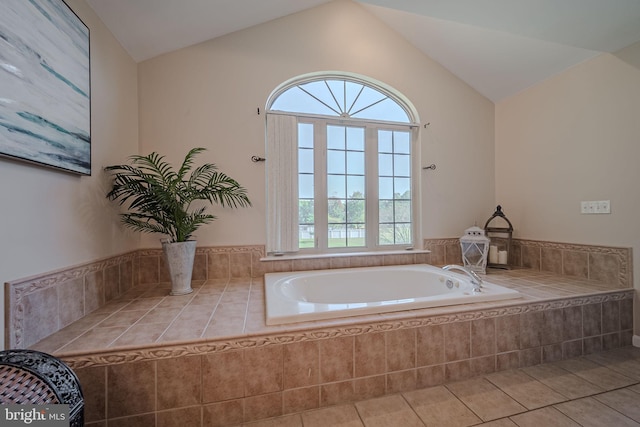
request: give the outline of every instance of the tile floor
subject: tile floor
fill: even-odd
[[[640,426],[640,348],[626,347],[587,356],[514,370],[497,372],[463,381],[331,407],[245,424],[246,427],[408,427],[419,426],[452,427],[475,426],[500,427],[615,427]]]

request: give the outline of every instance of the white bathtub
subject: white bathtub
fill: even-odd
[[[266,321],[267,325],[274,325],[314,320],[451,305],[516,298],[521,295],[517,291],[486,282],[481,293],[472,293],[472,287],[467,276],[425,264],[423,265],[409,265],[277,273],[265,274]]]

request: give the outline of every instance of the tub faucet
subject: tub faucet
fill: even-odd
[[[483,282],[481,278],[473,271],[469,269],[459,265],[452,264],[442,267],[442,269],[447,271],[452,270],[458,270],[463,272],[470,277],[470,281],[473,287],[473,292],[478,293],[482,291],[482,287]]]

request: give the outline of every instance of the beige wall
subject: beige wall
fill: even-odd
[[[190,147],[199,146],[210,148],[200,159],[214,162],[248,189],[254,207],[235,211],[213,210],[219,220],[199,230],[197,237],[202,245],[265,244],[265,188],[264,165],[250,162],[251,155],[264,155],[264,114],[256,115],[257,108],[263,110],[270,93],[282,82],[305,73],[332,70],[346,71],[371,77],[390,85],[408,97],[415,106],[423,123],[431,123],[427,129],[421,128],[422,165],[437,163],[437,171],[419,171],[423,197],[423,236],[428,237],[458,236],[476,221],[483,222],[494,210],[493,170],[494,108],[492,103],[418,50],[357,4],[346,0],[337,1],[139,63],[140,140],[141,154],[157,150],[173,162],[179,162]],[[143,245],[158,245],[158,237],[144,237]]]
[[[128,233],[124,234],[112,215],[113,209],[104,197],[106,186],[101,167],[124,159],[129,154],[137,151],[137,66],[83,0],[70,0],[66,2],[76,12],[90,29],[91,47],[92,123],[92,176],[79,176],[5,159],[0,159],[0,283],[103,258],[137,248],[139,238]],[[0,312],[4,308],[3,296],[0,296]]]
[[[505,207],[514,226],[516,237],[551,241],[631,247],[634,252],[635,288],[640,290],[640,230],[638,216],[640,209],[640,166],[640,68],[640,43],[616,54],[603,54],[508,99],[496,104],[496,144],[496,200]],[[580,215],[580,201],[611,200],[611,215]],[[640,311],[636,303],[635,331],[640,330]]]

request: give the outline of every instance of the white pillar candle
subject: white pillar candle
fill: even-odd
[[[504,251],[499,251],[498,254],[498,263],[501,264],[507,264],[508,260],[508,254],[506,250]]]
[[[493,245],[492,244],[489,248],[489,262],[493,264],[498,263],[498,250],[497,246]]]

